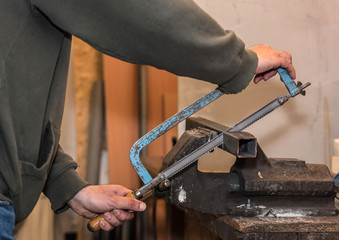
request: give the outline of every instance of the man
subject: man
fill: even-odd
[[[246,50],[242,41],[231,31],[225,31],[208,15],[191,0],[162,0],[132,1],[102,0],[98,1],[86,0],[0,0],[0,187],[0,239],[10,239],[14,226],[14,213],[16,222],[22,221],[32,210],[41,192],[50,199],[53,210],[58,213],[70,208],[81,216],[92,218],[99,213],[104,213],[105,220],[100,222],[101,229],[108,231],[134,217],[132,211],[143,211],[146,207],[143,202],[124,197],[129,190],[121,186],[90,186],[77,175],[76,170],[77,165],[58,145],[64,100],[71,41],[71,35],[77,36],[104,53],[128,62],[150,65],[169,71],[178,75],[187,76],[217,84],[224,93],[237,93],[244,89],[253,77],[256,83],[263,79],[266,80],[275,75],[277,66],[286,68],[293,79],[296,77],[290,53],[277,51],[265,45],[258,45]]]

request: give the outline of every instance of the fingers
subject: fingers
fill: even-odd
[[[257,74],[257,76],[256,74],[253,80],[254,83],[256,84],[260,82],[263,78],[261,74]]]
[[[269,79],[275,75],[276,75],[277,71],[278,70],[272,70],[267,72],[259,74],[258,74],[254,77],[253,81],[255,82],[253,83],[257,83],[261,81],[261,80],[265,80],[265,81]]]
[[[126,197],[117,196],[112,199],[112,208],[115,209],[121,209],[133,211],[144,211],[146,208],[146,204],[143,202],[132,198]]]
[[[102,220],[98,223],[100,224],[100,228],[105,231],[109,231],[113,229],[115,227],[120,225],[124,222],[133,219],[134,215],[133,211],[142,211],[146,209],[146,205],[144,202],[130,198],[117,196],[113,198],[113,204],[114,206],[112,211],[104,213],[104,219],[106,220]],[[126,210],[121,210],[121,209],[125,209]]]
[[[108,212],[104,214],[105,221],[101,220],[100,223],[99,223],[102,230],[106,231],[110,231],[115,227],[119,226],[124,223],[122,222],[128,221],[134,218],[134,213],[126,211],[116,209],[111,212]]]
[[[296,74],[295,69],[292,63],[292,55],[285,51],[278,51],[273,49],[268,45],[259,45],[249,48],[256,53],[258,58],[258,65],[256,71],[256,75],[253,82],[257,83],[262,80],[267,80],[272,77],[277,73],[276,69],[280,67],[286,69],[292,79],[296,79]]]
[[[296,72],[291,60],[284,58],[281,62],[280,67],[285,68],[289,74],[292,79],[296,79]]]
[[[264,73],[263,79],[265,80],[265,81],[269,79],[275,75],[276,75],[277,71],[278,70],[274,70]]]
[[[283,51],[277,51],[279,56],[283,58],[289,59],[292,63],[292,56],[289,52]]]
[[[113,188],[115,194],[121,196],[126,196],[131,190],[123,186],[119,185],[106,185],[109,187]]]

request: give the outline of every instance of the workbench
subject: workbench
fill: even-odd
[[[339,239],[339,216],[329,217],[287,217],[283,218],[247,217],[230,217],[226,215],[221,215],[221,216],[198,213],[190,210],[185,210],[186,225],[185,226],[185,240],[215,240],[219,239],[226,240],[272,240],[270,239],[279,240],[334,240]]]

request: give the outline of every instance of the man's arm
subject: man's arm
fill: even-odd
[[[43,192],[50,200],[52,204],[52,209],[57,213],[63,212],[70,207],[73,211],[82,216],[88,218],[93,218],[99,213],[104,213],[105,221],[101,221],[100,225],[103,230],[111,230],[116,226],[120,225],[125,221],[132,219],[134,215],[131,211],[141,211],[145,210],[146,206],[143,202],[124,196],[131,190],[118,185],[90,186],[88,183],[81,179],[76,171],[77,166],[76,162],[59,147],[55,158],[54,163],[49,175]]]
[[[225,30],[212,18],[191,0],[156,0],[138,1],[126,0],[122,1],[114,0],[102,0],[98,1],[84,0],[31,0],[32,4],[52,21],[59,28],[82,39],[104,53],[128,62],[150,65],[169,71],[178,75],[191,77],[203,80],[219,85],[225,93],[237,93],[246,87],[254,75],[257,65],[257,56],[253,51],[246,49],[244,43],[230,30]]]

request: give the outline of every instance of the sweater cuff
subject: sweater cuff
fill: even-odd
[[[71,199],[82,189],[90,184],[85,181],[81,179],[77,172],[74,168],[68,168],[65,172],[48,184],[48,188],[45,188],[44,193],[51,201],[52,209],[56,213],[60,213],[65,211],[69,209],[67,202]]]
[[[239,69],[237,74],[230,80],[221,85],[219,85],[219,88],[223,93],[228,94],[235,94],[240,92],[245,89],[253,78],[255,74],[258,62],[258,59],[256,53],[249,49],[245,49],[243,52],[242,60],[242,64]]]

